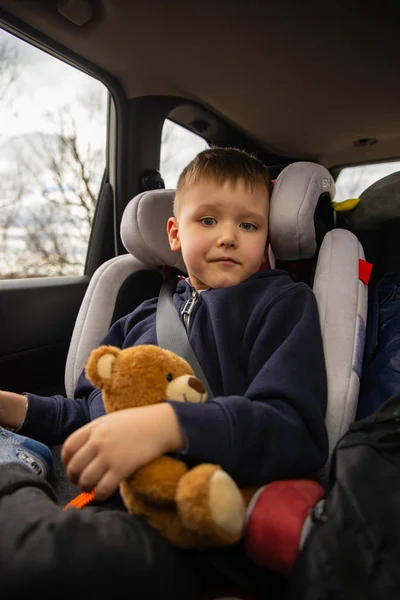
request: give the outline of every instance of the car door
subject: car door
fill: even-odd
[[[30,391],[46,395],[63,392],[65,363],[71,335],[79,308],[95,266],[115,254],[113,196],[108,180],[107,156],[107,134],[109,130],[109,94],[105,85],[87,74],[0,29],[0,176],[0,388],[19,392]],[[101,237],[101,244],[89,240],[94,228]]]

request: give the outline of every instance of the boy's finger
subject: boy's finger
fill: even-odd
[[[61,458],[64,464],[67,465],[76,452],[85,444],[89,436],[91,427],[84,426],[71,434],[64,443],[61,452]]]
[[[78,482],[79,487],[85,491],[90,491],[97,486],[97,482],[100,481],[107,471],[108,467],[104,461],[97,456],[83,471],[80,476]]]
[[[84,471],[91,462],[95,459],[97,455],[97,451],[94,445],[90,443],[86,443],[75,452],[71,457],[67,465],[67,474],[72,483],[77,483],[81,476]]]
[[[108,470],[96,485],[95,494],[95,499],[98,500],[103,501],[110,497],[117,489],[119,485],[120,480],[114,471]]]

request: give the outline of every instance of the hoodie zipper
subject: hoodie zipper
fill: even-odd
[[[198,293],[193,287],[192,290],[192,296],[185,303],[181,312],[181,313],[186,330],[188,331],[189,323],[192,312],[198,301],[199,294]]]

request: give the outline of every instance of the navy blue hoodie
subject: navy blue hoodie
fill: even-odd
[[[240,485],[261,485],[276,479],[306,477],[323,465],[327,457],[328,446],[325,419],[327,392],[326,376],[318,312],[314,293],[305,284],[295,283],[282,271],[272,270],[258,273],[243,283],[229,288],[207,290],[199,294],[188,324],[188,337],[215,397],[204,404],[172,402],[187,445],[180,455],[190,466],[199,462],[219,463]],[[76,429],[105,413],[101,392],[93,387],[82,373],[73,400],[61,396],[43,397],[30,394],[26,419],[19,432],[49,444],[60,444]],[[155,319],[157,302],[156,298],[144,302],[130,314],[116,322],[101,343],[124,348],[140,344],[157,344]],[[181,280],[174,296],[174,303],[180,315],[193,290],[186,281]]]

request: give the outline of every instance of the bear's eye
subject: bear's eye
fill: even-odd
[[[174,376],[170,373],[169,372],[166,376],[167,381],[170,382],[172,381],[173,377]]]

